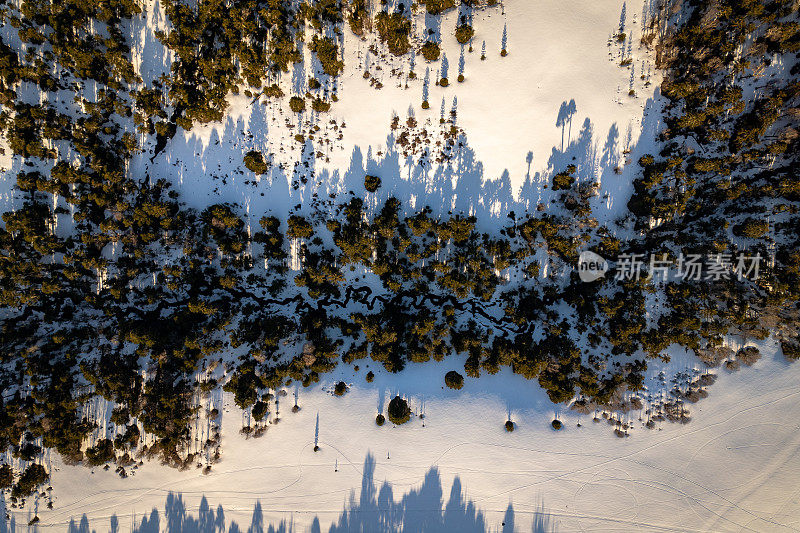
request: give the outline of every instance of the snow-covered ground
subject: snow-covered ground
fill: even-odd
[[[306,111],[301,118],[288,109],[287,98],[266,103],[244,95],[232,96],[228,117],[220,123],[196,126],[189,132],[180,129],[166,150],[151,161],[152,150],[144,152],[131,168],[154,177],[171,177],[189,204],[198,207],[222,201],[239,203],[257,220],[266,212],[285,213],[288,207],[308,203],[314,193],[363,192],[363,172],[380,175],[385,185],[383,195],[391,194],[418,207],[428,204],[437,211],[466,210],[504,218],[508,211],[529,208],[548,198],[544,187],[553,175],[576,163],[579,177],[601,181],[597,217],[602,223],[620,214],[630,194],[631,170],[625,165],[650,149],[659,125],[659,75],[647,50],[640,45],[642,21],[649,8],[640,1],[578,2],[507,0],[503,6],[475,11],[473,52],[464,51],[464,83],[457,83],[461,47],[453,35],[459,13],[453,11],[434,23],[420,10],[415,20],[414,37],[420,43],[429,27],[441,36],[443,57],[431,64],[418,54],[414,61],[415,79],[408,79],[409,59],[392,58],[378,42],[378,55],[368,50],[377,43],[374,35],[364,41],[345,30],[345,70],[338,82],[337,99],[330,112],[319,115]],[[449,164],[420,164],[420,154],[405,157],[390,127],[394,114],[403,126],[410,115],[432,136],[451,125],[440,126],[440,118],[449,119],[455,107],[464,145]],[[148,35],[163,22],[158,2],[148,4],[148,25],[141,39],[141,69],[160,71],[168,70],[169,58]],[[304,94],[307,80],[318,66],[306,49],[305,60],[279,81],[287,94]],[[275,165],[269,174],[258,177],[243,167],[242,155],[253,148],[271,154]],[[421,109],[426,70],[429,74],[429,110]],[[307,135],[314,124],[322,130],[302,144],[293,138],[299,132]],[[449,86],[440,88],[435,82],[441,76],[446,55]],[[500,57],[502,34],[507,25],[507,57]],[[365,70],[384,86],[376,90],[364,76]],[[292,188],[298,177],[308,177],[308,184]],[[627,38],[621,43],[615,37],[622,27]],[[308,164],[297,170],[293,165],[302,159]],[[486,43],[486,60],[481,60],[482,42]]]
[[[230,531],[281,529],[328,531],[332,523],[347,531],[380,531],[402,523],[407,531],[550,531],[793,531],[800,528],[800,493],[796,481],[800,466],[800,423],[797,418],[800,365],[789,365],[773,344],[765,344],[761,361],[737,373],[722,371],[708,398],[690,407],[693,421],[686,425],[663,423],[651,430],[642,427],[637,410],[630,414],[633,423],[629,438],[617,438],[607,424],[574,412],[557,412],[536,384],[506,372],[467,380],[461,392],[443,388],[443,372],[461,367],[459,359],[410,367],[397,376],[375,369],[375,382],[365,383],[365,368],[342,367],[313,388],[298,390],[299,412],[291,413],[294,390],[281,400],[280,421],[259,438],[246,439],[239,433],[243,416],[226,395],[222,417],[222,459],[206,476],[198,469],[180,471],[147,462],[125,480],[112,471],[65,466],[53,456],[54,510],[39,509],[40,528],[48,530],[106,531],[163,531],[217,531],[215,523]],[[373,416],[396,393],[407,396],[417,416],[404,426],[376,426]],[[14,514],[11,531],[25,530],[31,510]],[[352,385],[343,398],[331,395],[332,383],[341,378]],[[507,434],[502,425],[509,416],[516,424],[516,431]],[[556,414],[565,426],[557,433],[549,425]],[[682,364],[675,356],[672,371]]]
[[[55,507],[11,510],[12,522],[0,521],[0,530],[23,531],[34,515],[41,530],[112,531],[324,530],[375,531],[404,527],[406,531],[498,531],[561,530],[788,531],[800,529],[800,424],[797,411],[800,364],[789,365],[773,342],[764,344],[760,362],[735,374],[721,369],[707,399],[690,406],[692,422],[686,425],[663,423],[646,430],[644,411],[628,412],[629,437],[619,439],[605,420],[555,407],[537,385],[506,370],[467,381],[460,392],[444,388],[443,374],[463,367],[463,358],[411,366],[398,375],[362,362],[358,372],[346,364],[312,387],[286,390],[279,417],[259,439],[240,435],[244,416],[228,395],[223,396],[221,460],[205,475],[201,469],[177,470],[147,461],[124,480],[111,471],[64,465],[54,453],[49,456]],[[224,201],[240,203],[254,222],[268,212],[285,215],[295,204],[310,205],[312,197],[363,190],[364,172],[382,177],[381,197],[393,194],[412,206],[476,211],[482,224],[548,200],[547,184],[552,175],[575,163],[580,179],[601,181],[595,216],[604,224],[624,212],[638,156],[651,150],[660,125],[659,78],[648,51],[638,46],[647,4],[617,0],[507,0],[499,7],[475,12],[473,52],[465,54],[464,83],[457,82],[460,47],[453,36],[456,13],[443,17],[439,28],[449,65],[447,88],[434,85],[443,64],[416,57],[416,79],[407,79],[408,63],[367,52],[372,43],[345,32],[345,67],[330,114],[291,115],[285,100],[265,103],[246,95],[233,96],[226,120],[179,132],[160,155],[145,151],[131,164],[131,173],[172,179],[187,204],[198,208]],[[395,141],[410,115],[436,140],[451,124],[440,125],[441,105],[448,120],[454,107],[463,142],[448,161],[427,164],[418,152],[406,155]],[[148,82],[169,68],[169,56],[152,33],[166,24],[158,1],[150,1],[136,30],[136,64]],[[395,394],[406,395],[418,417],[402,427],[377,426],[373,420]],[[669,364],[652,364],[647,382],[650,394],[661,394],[658,375],[697,370],[697,358],[676,352]],[[258,177],[243,167],[242,156],[254,148],[273,155],[271,173]],[[1,157],[0,203],[4,211],[13,206],[11,158]],[[306,61],[280,82],[288,93],[313,73],[309,53]],[[413,31],[419,40],[432,23],[420,12]],[[342,398],[331,394],[332,385],[342,378],[352,386]],[[426,68],[429,72],[429,111],[421,108]],[[508,57],[499,56],[504,25],[508,35]],[[376,90],[364,76],[365,70],[384,87]],[[555,416],[565,424],[560,432],[550,428]],[[508,434],[502,425],[509,417],[517,426]],[[368,368],[377,374],[372,384],[363,379]],[[389,128],[395,113],[401,130]],[[291,413],[295,393],[301,410]],[[391,67],[402,68],[400,77],[391,76]],[[308,140],[313,125],[321,129]],[[480,60],[484,40],[487,59]]]

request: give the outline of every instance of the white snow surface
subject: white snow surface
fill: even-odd
[[[463,368],[463,358],[410,366],[400,374],[388,374],[362,360],[360,372],[345,364],[309,389],[287,390],[278,421],[260,439],[240,435],[244,416],[226,393],[222,415],[222,459],[205,476],[199,468],[180,471],[148,461],[124,480],[111,471],[64,465],[56,454],[49,455],[55,508],[10,509],[11,523],[0,522],[0,530],[22,531],[36,512],[41,530],[109,531],[328,531],[333,523],[345,531],[631,531],[795,531],[800,529],[800,423],[798,419],[800,364],[788,365],[774,342],[767,341],[760,362],[735,374],[721,370],[708,398],[690,406],[692,421],[685,425],[662,423],[651,431],[642,426],[643,411],[629,412],[630,436],[618,439],[609,425],[552,404],[537,384],[507,371],[466,381],[460,392],[444,388],[443,373]],[[198,208],[224,201],[240,203],[254,222],[267,212],[284,214],[296,204],[309,205],[312,194],[363,193],[363,172],[378,174],[385,183],[378,196],[393,194],[417,208],[427,204],[441,212],[460,208],[500,219],[511,209],[529,209],[549,199],[545,186],[552,175],[576,163],[580,178],[601,182],[595,215],[604,224],[624,212],[639,155],[650,152],[660,125],[659,80],[649,53],[638,45],[645,4],[615,0],[505,0],[502,7],[475,12],[474,52],[466,54],[465,82],[456,82],[460,49],[454,38],[455,12],[443,17],[440,30],[449,65],[449,88],[433,85],[440,65],[416,56],[416,80],[390,77],[388,64],[370,56],[368,71],[385,86],[377,91],[363,77],[368,46],[345,30],[346,67],[330,114],[295,116],[288,111],[287,98],[265,105],[244,95],[232,96],[227,120],[179,132],[163,153],[151,160],[152,146],[132,162],[131,172],[172,179],[187,204]],[[399,154],[389,125],[395,112],[403,125],[411,110],[421,126],[436,135],[443,98],[447,116],[457,97],[457,125],[465,131],[464,145],[451,162],[426,166]],[[169,69],[170,56],[153,37],[153,30],[166,27],[162,8],[151,0],[136,27],[136,63],[146,81]],[[375,426],[374,417],[396,393],[407,397],[416,415],[404,426]],[[698,359],[675,351],[671,364],[651,364],[647,383],[652,394],[659,394],[656,376],[694,369]],[[273,171],[259,178],[243,167],[242,155],[253,148],[275,154]],[[347,128],[327,131],[331,146],[313,140],[301,146],[292,137],[315,123],[325,131],[333,120]],[[11,160],[1,156],[0,204],[13,209]],[[306,62],[280,81],[288,95],[304,85],[313,65],[306,51]],[[563,129],[555,125],[562,106],[574,101],[574,113]],[[430,69],[430,110],[420,109],[426,67]],[[331,395],[333,384],[343,378],[351,388],[342,398]],[[628,40],[621,44],[610,38],[618,32],[623,9]],[[499,57],[503,24],[508,28],[508,57]],[[419,41],[426,28],[425,16],[418,15],[414,32]],[[293,178],[305,175],[309,183],[292,189]],[[565,425],[558,433],[549,426],[555,416]],[[313,171],[292,168],[303,157]],[[368,368],[377,373],[373,384],[363,380]],[[502,426],[509,417],[517,426],[510,434]],[[487,60],[480,61],[481,42],[486,40]],[[296,391],[301,411],[290,411]],[[631,67],[619,66],[629,56]]]
[[[329,113],[313,114],[308,107],[301,117],[288,110],[288,95],[304,95],[309,76],[320,71],[318,63],[306,48],[304,60],[278,81],[287,95],[278,102],[231,94],[227,118],[222,122],[195,126],[188,132],[180,128],[164,152],[151,161],[152,147],[133,162],[133,171],[172,179],[189,205],[200,208],[222,201],[239,203],[256,222],[267,211],[281,215],[296,204],[307,205],[314,192],[324,198],[352,190],[363,195],[363,173],[379,174],[385,186],[378,193],[382,198],[392,194],[416,208],[426,205],[443,214],[451,209],[504,218],[509,211],[530,208],[549,198],[544,187],[554,174],[575,163],[580,178],[602,183],[595,213],[601,223],[612,220],[624,211],[636,165],[625,166],[651,149],[660,124],[658,86],[660,81],[650,52],[640,45],[642,18],[649,8],[639,1],[626,4],[618,0],[577,2],[508,0],[501,6],[474,11],[473,52],[465,51],[464,83],[457,82],[460,47],[453,34],[459,16],[455,9],[436,22],[419,9],[414,26],[415,47],[422,43],[428,27],[441,36],[443,56],[447,56],[449,86],[435,85],[443,60],[429,63],[419,54],[414,58],[416,79],[408,79],[409,60],[393,58],[373,36],[363,41],[344,28],[345,71],[338,80],[337,98]],[[464,129],[463,147],[450,163],[421,165],[418,157],[404,158],[389,125],[396,114],[403,125],[410,114],[432,135],[443,130],[440,121],[442,102],[447,120],[455,104],[458,127]],[[136,62],[148,70],[167,71],[170,59],[153,39],[144,36]],[[248,150],[262,150],[276,164],[270,173],[258,177],[243,167],[242,157]],[[303,159],[309,164],[303,175],[314,173],[308,184],[293,190],[294,164]],[[148,29],[163,25],[158,2],[148,5]],[[323,130],[304,145],[294,140],[295,133],[308,134],[314,124]],[[429,69],[429,110],[421,109],[425,69]],[[619,32],[624,12],[627,40],[621,44],[611,37]],[[508,33],[507,57],[500,56],[504,24]],[[384,87],[376,89],[363,77],[365,70]],[[482,42],[486,42],[486,60],[480,60]],[[563,128],[556,125],[560,116],[569,117]],[[373,43],[379,48],[379,55],[368,52]],[[345,128],[330,130],[332,120]],[[628,57],[631,65],[619,66]]]
[[[294,390],[281,400],[280,421],[259,438],[246,439],[239,433],[243,416],[226,394],[222,414],[222,457],[207,476],[194,468],[182,472],[148,461],[126,480],[109,471],[64,465],[53,456],[54,510],[39,509],[40,530],[215,531],[215,523],[230,531],[307,530],[329,531],[332,524],[344,525],[339,531],[386,531],[390,525],[409,531],[794,531],[800,527],[800,492],[796,481],[800,466],[800,424],[797,417],[800,365],[787,363],[773,342],[762,344],[763,359],[735,374],[721,370],[708,398],[689,406],[693,420],[687,424],[661,423],[651,431],[636,421],[642,412],[630,412],[633,425],[628,438],[617,438],[605,422],[592,423],[592,416],[555,409],[537,385],[507,372],[466,380],[460,392],[443,388],[443,374],[464,364],[459,358],[410,367],[400,374],[388,374],[370,365],[377,375],[371,385],[364,381],[365,365],[357,372],[345,365],[313,387],[298,390],[299,412],[290,412]],[[416,415],[404,426],[375,425],[374,415],[397,393],[406,396]],[[675,352],[666,372],[685,369],[688,359]],[[332,385],[341,378],[351,386],[342,398],[331,394]],[[31,509],[13,513],[16,524],[27,524]],[[556,414],[565,425],[558,433],[549,426]],[[517,427],[509,434],[502,425],[509,416]]]

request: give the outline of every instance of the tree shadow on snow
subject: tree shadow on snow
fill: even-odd
[[[312,533],[389,532],[440,533],[449,532],[474,533],[498,530],[507,533],[517,531],[514,507],[509,503],[500,524],[487,524],[483,513],[472,501],[466,498],[459,476],[455,476],[446,502],[438,467],[430,467],[419,486],[396,498],[391,484],[387,482],[378,485],[374,479],[376,463],[372,455],[368,454],[363,465],[361,490],[357,499],[353,491],[338,518],[326,524],[327,519],[315,516],[309,529]],[[255,503],[249,525],[242,525],[226,518],[224,508],[220,505],[213,509],[204,495],[196,511],[188,508],[180,493],[169,493],[162,513],[156,509],[135,522],[132,530],[136,533],[158,533],[162,531],[189,533],[288,533],[302,530],[286,519],[266,524],[260,500]],[[532,533],[540,533],[555,531],[550,516],[541,502],[532,516]],[[85,514],[78,522],[70,521],[68,533],[91,533],[89,520]],[[119,521],[115,514],[111,518],[109,530],[115,533],[119,530]],[[0,533],[15,531],[13,524],[10,529],[0,529]]]

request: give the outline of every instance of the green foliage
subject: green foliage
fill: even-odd
[[[112,441],[108,439],[101,439],[92,447],[86,449],[85,454],[87,463],[91,466],[98,466],[115,460],[115,456],[114,445]]]
[[[390,14],[382,10],[375,18],[376,25],[375,26],[381,41],[386,43],[391,53],[396,56],[401,56],[409,52],[411,46],[409,39],[411,28],[411,21],[401,13],[397,12]]]
[[[420,3],[426,7],[428,13],[432,15],[439,15],[446,11],[455,7],[455,0],[420,0]]]
[[[737,236],[751,238],[759,238],[764,236],[769,229],[769,225],[766,220],[749,217],[740,224],[734,225],[733,230],[733,234]]]
[[[291,111],[295,113],[302,113],[305,109],[305,102],[303,98],[296,96],[291,96],[289,103]]]
[[[330,76],[336,76],[344,70],[344,62],[339,59],[338,48],[333,39],[329,38],[320,38],[315,35],[309,46],[310,50],[316,54],[322,65],[325,73]]]
[[[352,32],[359,36],[363,36],[366,30],[366,27],[369,22],[369,17],[367,9],[367,0],[350,0],[349,4],[350,12],[348,16],[348,22]]]
[[[397,396],[391,400],[388,407],[388,417],[390,421],[396,425],[400,425],[409,421],[411,413],[411,411],[406,400],[399,396]]]
[[[342,381],[340,381],[335,384],[334,389],[334,394],[337,396],[343,396],[347,391],[347,384]]]
[[[258,422],[262,421],[266,417],[269,412],[269,405],[267,402],[259,400],[253,405],[251,413],[254,419]]]
[[[787,359],[791,361],[795,361],[800,360],[800,343],[795,341],[791,341],[783,340],[781,343],[782,352]]]
[[[264,161],[262,153],[258,151],[250,151],[245,154],[243,162],[248,169],[257,174],[264,174],[269,171],[269,167]]]
[[[445,383],[449,388],[457,390],[461,389],[463,386],[464,379],[462,375],[455,371],[450,371],[445,374]]]
[[[312,108],[315,112],[320,113],[329,111],[331,107],[330,103],[316,97],[312,102]]]
[[[424,45],[420,48],[420,52],[426,60],[430,62],[437,61],[441,54],[441,52],[439,44],[433,41],[426,41]]]
[[[380,188],[381,184],[381,180],[378,176],[366,175],[364,180],[364,184],[365,188],[368,192],[374,193]]]
[[[457,41],[461,44],[465,44],[469,42],[473,37],[475,32],[472,26],[465,24],[461,24],[456,29],[455,34]]]
[[[14,477],[12,467],[8,464],[3,464],[0,468],[0,490],[6,490],[11,488],[13,484]]]
[[[17,498],[26,497],[32,494],[41,485],[48,481],[49,475],[42,464],[34,463],[27,466],[12,489],[12,497]]]
[[[302,238],[306,239],[311,237],[314,232],[313,227],[307,219],[298,215],[291,215],[287,222],[288,227],[287,236],[291,238]]]
[[[564,190],[569,190],[575,182],[575,178],[573,175],[577,169],[574,165],[570,165],[566,171],[556,174],[553,178],[553,184],[552,189],[553,191]]]

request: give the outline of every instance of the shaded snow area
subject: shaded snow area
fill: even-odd
[[[463,84],[457,81],[462,48],[451,35],[459,20],[456,10],[443,17],[427,17],[421,9],[414,22],[414,35],[420,42],[429,30],[442,36],[442,57],[433,63],[421,57],[392,58],[373,36],[363,41],[347,30],[344,38],[345,70],[333,87],[338,100],[329,113],[291,113],[287,97],[280,100],[234,95],[226,121],[179,131],[166,150],[154,157],[155,145],[140,155],[131,168],[152,178],[170,177],[189,205],[201,207],[224,200],[240,204],[257,220],[267,211],[280,214],[297,205],[311,205],[315,193],[322,199],[351,190],[363,194],[363,172],[380,176],[385,185],[378,194],[393,195],[414,208],[429,206],[436,212],[470,211],[485,223],[493,216],[504,220],[508,212],[533,207],[550,199],[545,186],[553,175],[575,163],[580,179],[601,182],[595,215],[601,224],[612,220],[626,208],[634,165],[627,165],[651,149],[660,122],[657,73],[651,56],[638,42],[650,8],[640,3],[607,2],[507,1],[504,6],[474,12],[472,52],[464,45]],[[307,48],[304,61],[277,80],[286,94],[304,95],[310,76],[326,77]],[[163,72],[169,69],[169,57],[146,35],[140,39],[140,66]],[[242,165],[243,154],[251,150],[262,150],[272,164],[269,174],[257,176]],[[454,126],[459,130],[458,144],[451,150],[444,150],[443,135]],[[163,21],[157,2],[147,13],[153,32]],[[508,56],[500,57],[505,26]],[[406,131],[411,142],[405,147],[398,140]],[[448,77],[448,87],[436,86],[441,77]],[[622,43],[617,38],[621,30],[628,36]],[[431,109],[420,107],[426,95]],[[408,127],[409,116],[416,120],[416,127]],[[400,126],[390,128],[395,115]],[[480,60],[485,41],[485,60]]]
[[[65,466],[52,457],[55,509],[39,509],[40,529],[59,531],[396,531],[792,531],[800,527],[800,494],[795,477],[800,468],[800,423],[797,419],[799,366],[789,366],[773,344],[762,345],[764,357],[751,368],[737,373],[722,371],[708,398],[692,406],[691,424],[658,423],[652,431],[643,426],[644,411],[629,412],[630,438],[616,438],[601,415],[556,412],[544,393],[525,380],[506,371],[466,381],[460,392],[442,388],[441,375],[463,363],[457,360],[412,366],[398,375],[376,369],[373,383],[364,382],[364,367],[357,373],[342,367],[311,388],[290,389],[280,400],[278,418],[261,437],[248,439],[239,433],[244,417],[227,395],[222,399],[222,460],[205,476],[199,468],[181,471],[146,462],[124,480],[111,471]],[[376,426],[374,416],[397,392],[406,395],[416,416],[403,426]],[[11,531],[25,530],[29,515],[14,512]],[[351,388],[342,398],[332,395],[333,384],[343,378]],[[558,433],[549,426],[555,415],[564,423]],[[516,426],[508,434],[502,424],[510,417]],[[674,354],[672,372],[681,366],[679,354]]]

